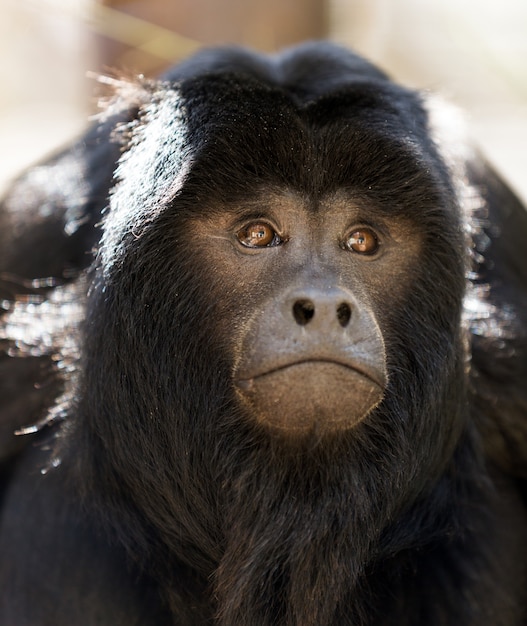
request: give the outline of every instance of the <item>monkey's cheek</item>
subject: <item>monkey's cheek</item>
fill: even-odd
[[[289,366],[246,380],[239,380],[236,384],[238,395],[256,421],[268,429],[287,436],[300,436],[315,433],[321,434],[352,428],[380,403],[383,397],[384,389],[381,385],[354,369],[334,363],[324,362],[308,362]]]

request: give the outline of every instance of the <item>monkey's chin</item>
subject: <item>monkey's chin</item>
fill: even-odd
[[[313,434],[321,435],[337,431],[347,430],[355,426],[382,401],[385,384],[380,374],[378,381],[355,368],[338,363],[325,361],[308,361],[293,364],[244,380],[237,379],[236,386],[239,396],[250,412],[261,425],[281,435],[295,437]]]

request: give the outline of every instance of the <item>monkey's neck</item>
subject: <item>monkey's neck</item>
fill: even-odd
[[[462,442],[450,465],[437,482],[410,503],[404,499],[404,479],[373,470],[370,464],[362,466],[349,458],[347,463],[333,457],[333,465],[321,457],[307,469],[299,457],[292,463],[249,463],[247,472],[239,474],[227,488],[223,534],[225,538],[224,553],[214,574],[214,595],[217,599],[219,623],[225,626],[241,626],[246,624],[293,626],[355,625],[364,623],[359,615],[372,613],[361,605],[375,592],[376,578],[385,581],[393,556],[424,549],[429,545],[450,545],[457,540],[466,542],[465,514],[480,497],[480,486],[476,477],[480,471],[478,463],[467,450],[471,442]]]

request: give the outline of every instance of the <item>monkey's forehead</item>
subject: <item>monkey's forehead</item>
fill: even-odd
[[[256,79],[229,73],[193,77],[176,85],[161,87],[144,108],[137,122],[133,123],[130,143],[119,165],[117,179],[126,181],[126,193],[143,195],[146,204],[164,204],[185,188],[191,188],[198,197],[212,197],[220,201],[250,194],[253,189],[266,185],[290,188],[309,195],[326,194],[342,187],[358,189],[373,198],[383,196],[393,203],[396,196],[417,193],[419,200],[442,193],[449,185],[449,177],[428,133],[426,112],[416,96],[389,83],[381,84],[376,79],[357,83],[307,102],[299,103],[294,93]]]

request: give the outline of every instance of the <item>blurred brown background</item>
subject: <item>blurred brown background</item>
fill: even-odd
[[[527,2],[523,0],[500,0],[499,4],[474,0],[57,0],[0,0],[0,188],[21,168],[80,133],[90,115],[95,112],[96,86],[86,72],[116,68],[152,75],[205,44],[238,43],[269,52],[305,39],[326,38],[348,45],[369,57],[406,85],[439,91],[468,112],[468,120],[478,144],[527,200]]]

